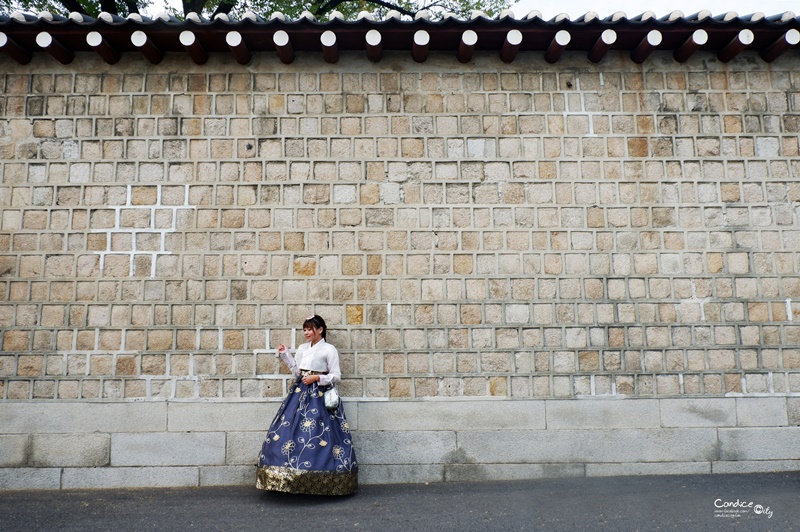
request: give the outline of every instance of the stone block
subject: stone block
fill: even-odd
[[[30,436],[26,435],[0,435],[0,467],[19,467],[27,465],[28,456],[30,444]]]
[[[789,425],[796,426],[800,425],[800,398],[787,398],[787,403],[788,419]]]
[[[4,468],[0,470],[0,490],[32,490],[55,489],[61,488],[61,470],[57,468]]]
[[[358,404],[359,426],[365,430],[407,431],[412,430],[455,430],[467,427],[477,430],[503,429],[518,430],[541,429],[545,428],[545,403],[541,401],[431,401],[427,402],[362,402]]]
[[[767,427],[786,426],[788,422],[787,402],[785,397],[744,397],[740,398],[736,398],[736,408],[737,426],[744,427]]]
[[[723,461],[773,460],[800,460],[800,427],[792,427],[778,428],[764,427],[762,428],[741,428],[719,429],[719,459]]]
[[[601,399],[576,400],[551,400],[546,402],[547,418],[547,430],[564,429],[583,429],[596,428],[600,429],[621,428],[659,428],[658,401],[649,399],[637,400]]]
[[[232,486],[236,485],[241,486],[250,485],[255,486],[256,478],[256,468],[253,464],[249,466],[205,466],[199,468],[199,486]]]
[[[625,476],[660,475],[687,475],[708,474],[712,472],[711,462],[705,461],[699,461],[697,462],[678,462],[656,463],[612,463],[590,464],[586,464],[586,477],[594,477]]]
[[[110,435],[106,434],[35,434],[33,437],[30,464],[37,467],[97,467],[109,465],[110,453]]]
[[[250,403],[170,403],[168,407],[169,418],[168,430],[177,432],[188,431],[235,431],[266,430],[274,417],[280,405],[278,402],[254,402]]]
[[[636,429],[590,430],[526,431],[505,432],[499,431],[474,431],[458,433],[458,450],[464,463],[586,463],[609,462],[613,463],[642,462],[709,461],[717,457],[717,441],[715,429],[698,428],[694,429]]]
[[[205,433],[145,433],[113,434],[111,438],[111,466],[134,466],[225,465],[225,432],[207,432]]]
[[[163,403],[68,403],[0,403],[0,424],[6,434],[23,433],[70,433],[83,432],[87,433],[100,432],[150,432],[167,430],[167,405]]]
[[[720,474],[747,474],[754,473],[787,472],[794,472],[800,470],[800,460],[760,460],[756,461],[742,460],[734,461],[716,461],[712,462],[712,472]]]
[[[64,468],[62,478],[62,489],[104,489],[137,488],[190,487],[196,487],[199,483],[199,473],[197,467],[106,467],[102,468]]]
[[[418,483],[441,482],[445,480],[444,465],[440,464],[433,464],[427,465],[423,464],[405,465],[384,465],[372,464],[370,465],[360,465],[359,470],[359,484],[367,485],[374,484],[401,484]]]
[[[586,474],[584,464],[455,464],[445,465],[445,480],[449,482],[470,482],[493,481],[573,477],[582,477]]]
[[[660,400],[661,420],[662,426],[667,427],[731,427],[736,426],[736,410],[735,399],[727,398],[714,398],[702,399],[688,398],[686,399],[664,399]]]
[[[228,432],[226,444],[226,465],[252,465],[257,463],[259,454],[266,434],[266,426],[263,432]]]
[[[456,433],[451,431],[407,431],[401,432],[371,431],[360,431],[353,435],[354,446],[359,464],[438,464],[451,462],[456,451]]]
[[[360,402],[342,398],[341,402],[343,411],[351,430],[358,430],[359,424],[359,408]]]

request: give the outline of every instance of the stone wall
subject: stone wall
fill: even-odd
[[[43,55],[24,67],[0,57],[0,442],[0,487],[102,487],[249,482],[261,435],[285,391],[288,375],[279,366],[275,346],[301,342],[300,323],[312,311],[325,317],[341,354],[348,413],[354,420],[363,482],[398,482],[535,476],[784,470],[800,467],[800,328],[800,219],[800,72],[795,51],[770,64],[747,52],[727,65],[701,53],[684,65],[659,52],[641,66],[614,52],[598,66],[570,53],[555,66],[524,52],[509,66],[487,54],[464,66],[445,53],[418,65],[405,54],[386,54],[379,64],[345,52],[335,66],[306,53],[288,66],[265,54],[245,68],[215,55],[202,67],[179,55],[154,66],[134,55],[112,66],[84,53],[66,67]]]
[[[800,463],[798,403],[788,409],[785,397],[735,398],[546,400],[498,401],[494,400],[386,401],[348,400],[345,409],[354,432],[361,483],[391,483],[496,480],[576,476],[731,473],[798,470]],[[13,402],[0,407],[0,418],[5,434],[0,436],[0,484],[3,489],[57,489],[254,484],[256,456],[268,425],[279,406],[274,402],[148,402],[31,403]]]

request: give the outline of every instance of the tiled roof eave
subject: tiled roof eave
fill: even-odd
[[[103,19],[22,17],[0,18],[0,50],[22,63],[30,61],[32,52],[48,51],[61,62],[69,62],[75,53],[96,51],[111,64],[122,53],[139,51],[155,63],[164,52],[187,52],[199,63],[205,62],[208,53],[232,53],[238,62],[246,62],[257,52],[277,52],[283,62],[291,62],[294,52],[322,52],[327,60],[336,61],[339,51],[365,50],[372,60],[380,60],[380,51],[410,51],[419,62],[430,51],[451,51],[462,61],[468,61],[474,51],[496,51],[504,61],[511,61],[518,52],[542,52],[548,61],[555,62],[564,51],[584,51],[592,61],[600,61],[609,50],[629,51],[634,61],[641,62],[654,50],[674,51],[675,60],[684,61],[697,51],[713,52],[725,61],[745,50],[756,50],[768,62],[786,52],[799,50],[800,18],[785,14],[771,17],[719,17],[660,19],[596,18],[573,21],[566,19],[546,21],[537,17],[520,20],[509,17],[494,19],[479,17],[468,21],[449,18],[439,21],[390,19],[376,22],[365,18],[355,21],[332,20],[325,23],[305,18],[298,20],[201,20],[127,19],[107,16]]]

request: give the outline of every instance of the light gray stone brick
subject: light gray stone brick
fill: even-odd
[[[760,473],[792,471],[796,471],[800,470],[800,460],[760,460],[756,461],[742,460],[734,461],[718,461],[712,462],[712,472],[723,474],[737,474]]]
[[[586,477],[627,476],[654,475],[687,475],[708,474],[712,472],[711,462],[705,461],[700,461],[696,462],[679,462],[657,463],[619,463],[586,464]]]
[[[547,430],[570,429],[581,429],[598,428],[602,429],[617,428],[659,428],[658,401],[647,399],[638,400],[599,399],[576,400],[551,400],[546,402],[547,418]]]
[[[459,431],[458,436],[459,453],[463,455],[463,462],[488,463],[541,463],[644,462],[707,461],[717,458],[717,445],[716,430],[699,428],[695,429],[636,429],[590,430],[526,431],[511,432]]]
[[[199,486],[227,486],[240,485],[238,486],[250,485],[255,486],[256,478],[256,468],[253,464],[249,466],[204,466],[199,468]]]
[[[167,433],[113,434],[111,438],[111,466],[138,466],[225,465],[225,433],[221,432],[205,433]]]
[[[736,425],[736,407],[734,399],[726,398],[688,398],[684,399],[660,399],[661,422],[664,427],[732,427]]]
[[[24,490],[57,489],[61,488],[61,469],[57,468],[2,468],[0,471],[0,490]]]
[[[450,464],[445,466],[445,480],[449,482],[470,482],[510,480],[575,477],[581,477],[585,475],[585,468],[583,464]]]
[[[399,484],[416,483],[441,482],[445,480],[444,465],[440,464],[388,465],[371,464],[369,465],[360,465],[359,470],[359,484],[367,485],[374,484]]]
[[[516,305],[507,305],[506,316],[507,323],[514,324],[518,324],[529,323],[530,319],[530,308],[526,305],[514,304]]]
[[[187,487],[194,487],[199,485],[199,473],[197,467],[105,467],[101,468],[64,468],[62,478],[62,489],[97,489],[132,488]]]
[[[760,428],[743,428],[719,429],[719,459],[725,461],[770,460],[800,460],[800,427],[775,428],[771,427],[762,427]]]
[[[28,457],[30,450],[30,435],[0,435],[0,467],[22,467],[27,465]]]
[[[765,427],[786,426],[788,423],[788,418],[786,398],[782,397],[745,397],[736,399],[736,405],[737,425],[741,427]]]
[[[359,424],[359,408],[360,402],[350,399],[342,398],[343,409],[350,428],[352,430],[358,430]]]
[[[226,465],[252,465],[256,463],[266,434],[266,429],[262,432],[231,432],[227,433],[226,442]]]
[[[477,430],[494,429],[524,430],[545,428],[545,403],[540,401],[430,401],[428,402],[363,402],[358,405],[359,422],[362,429],[371,431],[382,430],[390,431],[427,430],[454,430],[468,426]]]
[[[262,430],[266,431],[280,406],[279,402],[253,402],[249,403],[170,403],[168,409],[169,417],[168,430],[177,432],[186,431],[239,431]]]
[[[456,451],[456,433],[451,431],[407,431],[399,432],[377,431],[360,431],[353,435],[354,446],[359,464],[437,464],[451,462]]]
[[[110,455],[110,435],[106,434],[37,434],[33,436],[30,464],[37,467],[97,467],[109,465]]]
[[[0,404],[0,423],[5,433],[46,433],[107,432],[137,432],[162,431],[166,429],[167,408],[165,403],[69,403],[8,403]]]
[[[788,419],[789,425],[794,426],[800,425],[800,398],[787,398],[787,403]]]

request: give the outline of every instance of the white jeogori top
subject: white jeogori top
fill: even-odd
[[[290,355],[288,350],[281,353],[281,357],[296,378],[300,375],[300,370],[308,370],[320,372],[327,372],[327,375],[320,375],[319,385],[328,385],[338,383],[341,379],[341,374],[338,351],[334,346],[322,339],[312,346],[310,342],[302,344],[297,350],[294,356]]]

